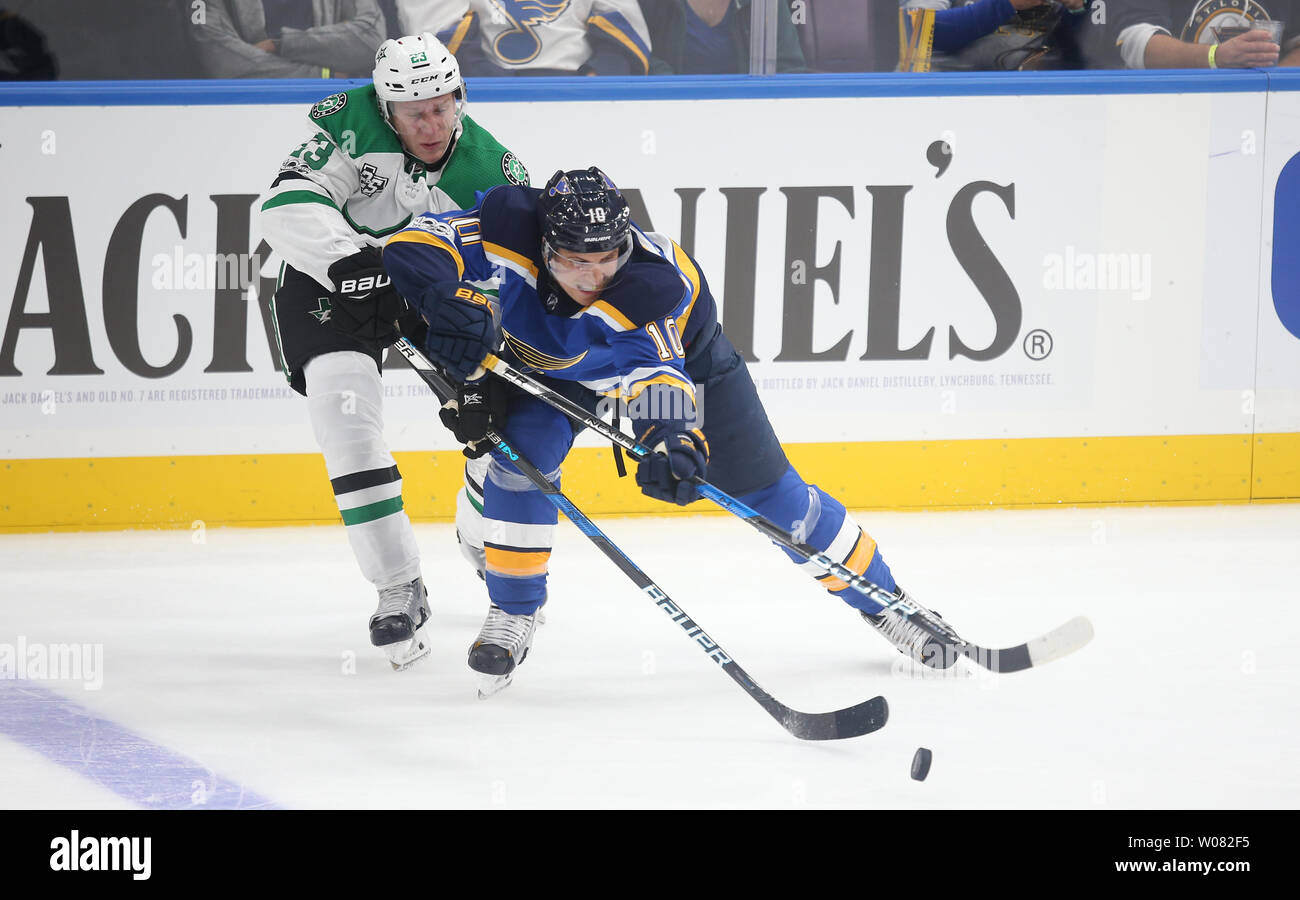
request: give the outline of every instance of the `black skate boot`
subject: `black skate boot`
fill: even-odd
[[[895,595],[917,610],[907,617],[891,609],[887,609],[878,614],[861,613],[862,617],[893,644],[900,652],[914,660],[934,669],[946,669],[954,665],[960,652],[961,639],[939,614],[923,607],[898,586]],[[940,640],[919,624],[924,621],[945,638]]]
[[[371,644],[384,650],[394,670],[400,671],[409,667],[429,654],[431,647],[423,629],[430,616],[425,587],[421,578],[411,582],[379,589],[379,606],[369,622]]]
[[[542,621],[540,608],[531,615],[510,615],[493,603],[477,638],[469,650],[468,661],[469,667],[482,675],[478,692],[480,699],[486,699],[509,685],[518,666],[526,659],[538,624]]]

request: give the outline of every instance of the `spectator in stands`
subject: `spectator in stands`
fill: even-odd
[[[454,25],[441,28],[436,34],[459,59],[463,74],[474,76],[551,75],[645,75],[650,69],[650,40],[637,0],[397,0],[412,16],[421,10],[426,18],[411,18],[408,28],[438,27],[455,11]]]
[[[651,66],[653,74],[744,74],[750,71],[751,0],[639,0],[649,31],[653,54]],[[807,70],[788,0],[781,0],[777,8],[777,72],[803,72]]]
[[[208,77],[251,78],[279,77],[298,78],[361,77],[373,69],[375,51],[386,38],[387,26],[376,0],[205,0],[203,15],[190,25],[197,55]]]
[[[390,35],[396,28],[398,36],[428,32],[449,36],[454,34],[456,26],[465,18],[469,10],[469,0],[379,0],[387,18],[391,7],[396,20],[389,16]]]
[[[44,35],[26,20],[10,10],[0,8],[0,80],[54,80],[57,76],[57,65],[47,46]]]
[[[903,70],[983,70],[1104,68],[1119,64],[1106,38],[1104,11],[1091,11],[1091,0],[901,0],[901,8],[912,54],[904,53]],[[932,57],[924,53],[925,42],[912,39],[922,20],[912,12],[932,10]]]
[[[16,15],[44,38],[41,53],[48,58],[35,67],[43,80],[56,77],[47,67],[52,61],[57,69],[57,77],[64,80],[201,78],[189,41],[191,3],[174,0],[133,0],[129,3],[108,3],[103,0],[3,0],[6,11]],[[14,64],[27,65],[33,59],[10,59]],[[0,42],[9,39],[0,34]]]
[[[1120,54],[1127,68],[1245,68],[1277,65],[1300,66],[1300,3],[1293,0],[1256,0],[1235,6],[1212,0],[1131,0],[1115,10],[1115,28]],[[1286,29],[1279,44],[1266,31],[1252,30],[1229,36],[1251,26],[1256,19],[1281,20]]]

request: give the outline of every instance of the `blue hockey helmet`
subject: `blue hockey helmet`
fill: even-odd
[[[552,248],[574,252],[599,252],[620,249],[631,245],[630,209],[621,192],[599,168],[593,166],[585,170],[557,171],[542,190],[540,201],[544,241]]]
[[[633,244],[629,207],[621,192],[599,168],[593,167],[585,170],[557,171],[542,190],[539,200],[539,212],[543,236],[542,247],[545,263],[552,276],[564,287],[589,295],[596,293],[610,285],[630,258]],[[568,254],[589,254],[576,258]]]

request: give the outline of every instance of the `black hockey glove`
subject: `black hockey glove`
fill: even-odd
[[[686,430],[681,422],[656,423],[647,429],[638,437],[638,441],[655,452],[640,461],[636,474],[636,481],[644,494],[653,498],[679,505],[686,505],[698,499],[698,494],[692,479],[705,476],[708,462],[709,448],[703,432],[697,428]]]
[[[407,310],[407,304],[394,287],[382,264],[380,252],[374,248],[365,248],[357,253],[333,263],[328,270],[329,277],[338,288],[330,297],[330,310],[326,321],[338,331],[363,341],[377,342],[382,346],[394,342],[401,336],[397,322]]]
[[[485,437],[488,430],[499,431],[505,419],[508,392],[506,383],[497,378],[486,376],[477,381],[462,385],[456,396],[445,403],[439,412],[440,420],[453,434],[458,442],[466,445],[462,452],[468,459],[475,459],[487,453],[492,447]]]
[[[469,380],[489,352],[496,351],[499,335],[498,313],[488,297],[469,284],[460,283],[449,286],[437,285],[430,291],[441,295],[432,297],[426,295],[421,307],[425,312],[429,327],[425,345],[430,357],[444,368],[454,381],[462,383]]]

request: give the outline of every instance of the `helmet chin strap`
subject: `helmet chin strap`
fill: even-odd
[[[450,158],[462,133],[461,123],[458,121],[455,129],[449,141],[446,149],[443,155],[434,163],[426,165],[428,169],[436,171],[441,170],[446,165]]]

